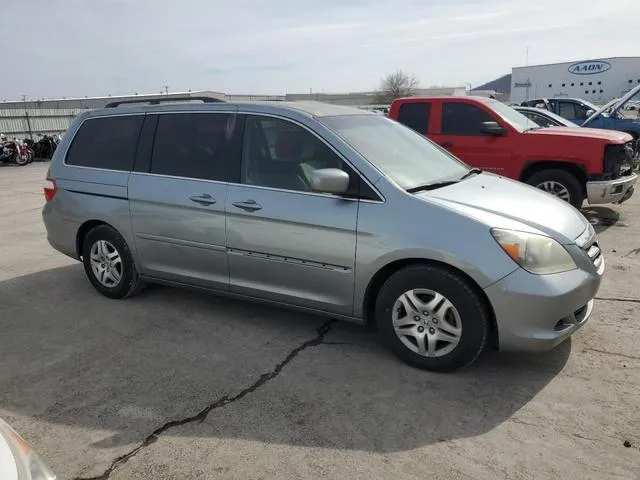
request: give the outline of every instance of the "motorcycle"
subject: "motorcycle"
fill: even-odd
[[[0,162],[5,163],[15,163],[20,166],[26,165],[30,162],[29,157],[25,151],[25,153],[21,150],[21,146],[19,142],[15,139],[4,142],[2,146],[2,150],[0,154]]]
[[[42,159],[50,159],[55,151],[57,146],[57,143],[53,137],[45,135],[36,142],[31,147],[34,153],[35,157]]]

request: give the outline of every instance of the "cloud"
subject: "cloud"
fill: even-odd
[[[77,96],[159,91],[162,85],[169,85],[170,90],[207,89],[226,92],[280,94],[287,92],[368,90],[376,87],[381,76],[398,67],[416,75],[423,85],[481,83],[508,72],[523,63],[528,46],[530,63],[545,63],[609,56],[638,55],[632,33],[637,29],[635,19],[640,16],[640,3],[636,0],[610,0],[585,6],[584,0],[449,0],[395,0],[389,3],[370,0],[236,0],[230,3],[207,0],[182,0],[178,2],[159,2],[155,0],[58,0],[52,10],[49,0],[4,0],[0,44],[12,46],[8,51],[19,75],[2,75],[0,89],[4,97],[18,99],[23,93],[32,97]],[[30,33],[17,39],[9,25],[20,24],[29,17]]]

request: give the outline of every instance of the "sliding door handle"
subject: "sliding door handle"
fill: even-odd
[[[206,206],[217,203],[216,202],[216,200],[210,195],[205,193],[205,194],[194,196],[189,197],[190,200],[196,203]]]
[[[234,202],[232,205],[236,207],[244,210],[248,212],[251,212],[259,210],[263,207],[254,200],[250,199],[245,201]]]

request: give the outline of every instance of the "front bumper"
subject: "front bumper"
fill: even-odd
[[[638,178],[638,174],[632,174],[615,180],[599,181],[588,181],[586,186],[587,188],[587,199],[590,204],[621,203],[627,200],[632,196],[634,185]]]
[[[499,350],[507,351],[543,351],[551,349],[566,339],[586,323],[592,311],[593,301],[600,284],[601,276],[595,270],[587,271],[579,268],[572,271],[549,275],[534,275],[522,269],[517,270],[484,290],[493,307],[497,325]]]

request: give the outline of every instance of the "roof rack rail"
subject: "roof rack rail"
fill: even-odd
[[[199,100],[205,103],[221,103],[226,101],[214,97],[198,96],[175,96],[177,97],[161,98],[139,98],[114,101],[106,104],[105,108],[114,108],[124,104],[147,103],[151,105],[157,105],[164,102],[181,102],[186,101]]]

